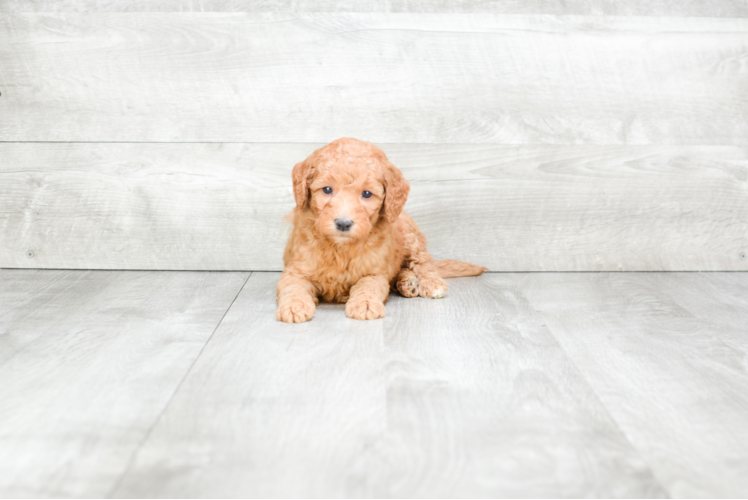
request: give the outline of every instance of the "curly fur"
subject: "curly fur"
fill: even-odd
[[[285,268],[277,287],[278,307],[276,318],[287,323],[312,320],[319,300],[346,303],[346,316],[356,319],[376,319],[385,316],[385,305],[390,289],[397,289],[404,297],[442,298],[449,288],[443,278],[480,275],[486,268],[454,260],[435,261],[427,251],[426,239],[413,220],[403,210],[410,188],[401,171],[389,161],[382,150],[373,144],[349,138],[341,138],[315,151],[305,160],[295,165],[292,172],[294,196],[297,205],[290,215],[293,229],[284,253]],[[348,231],[340,231],[334,222],[339,219],[352,221],[352,225]],[[362,196],[364,190],[372,193],[368,199]],[[333,189],[329,195],[323,191],[326,187]]]

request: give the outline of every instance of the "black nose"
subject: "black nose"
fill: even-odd
[[[349,230],[353,224],[353,222],[349,220],[341,219],[336,219],[335,222],[337,229],[344,232]]]

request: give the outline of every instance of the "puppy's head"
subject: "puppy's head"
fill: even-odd
[[[338,245],[364,239],[380,221],[395,222],[403,208],[410,188],[399,169],[392,164],[378,147],[370,143],[343,137],[317,150],[302,162],[295,165],[293,172],[294,193],[298,209],[311,211],[316,219],[315,225],[320,232]]]

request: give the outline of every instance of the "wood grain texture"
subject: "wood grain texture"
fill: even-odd
[[[382,321],[363,322],[346,319],[343,305],[321,305],[312,323],[289,325],[275,321],[275,288],[279,273],[254,273],[138,455],[113,496],[118,497],[343,497],[357,492],[357,486],[369,473],[359,459],[365,451],[379,441],[387,422],[382,344],[384,327]]]
[[[634,446],[641,451],[657,479],[672,497],[743,497],[748,490],[748,390],[746,326],[748,317],[745,295],[748,285],[748,273],[668,275],[644,274],[525,275],[517,284],[589,383]]]
[[[566,497],[659,497],[665,495],[645,463],[622,434],[585,381],[514,283],[515,276],[491,275],[449,280],[450,290],[446,300],[405,299],[392,300],[385,319],[385,350],[388,370],[387,405],[388,424],[386,438],[369,453],[370,469],[376,471],[379,460],[386,464],[381,473],[370,479],[376,496],[395,498],[428,498],[461,497],[473,498]]]
[[[383,144],[384,150],[413,185],[406,208],[428,237],[430,251],[438,258],[456,258],[487,266],[494,271],[707,270],[748,270],[748,260],[739,257],[748,250],[748,155],[744,148],[723,146],[527,146]],[[288,227],[282,218],[294,206],[289,170],[320,144],[3,144],[0,152],[0,267],[135,269],[248,270],[280,270]]]
[[[748,308],[745,301],[748,296],[748,277],[741,273],[697,274],[679,274],[668,275],[658,274],[651,278],[652,287],[665,294],[668,299],[705,325],[709,325],[709,330],[717,333],[719,340],[737,350],[748,354]]]
[[[359,322],[345,318],[342,305],[321,305],[313,322],[290,326],[274,321],[276,273],[223,273],[0,270],[0,497],[481,497],[741,497],[745,491],[748,450],[748,369],[745,364],[748,273],[514,273],[450,280],[450,294],[442,300],[390,298],[384,321]],[[243,283],[244,287],[221,322],[221,318]]]
[[[289,326],[274,321],[274,289],[278,273],[254,273],[114,493],[118,497],[354,497],[593,496],[658,497],[664,494],[637,453],[630,446],[561,349],[506,278],[494,276],[478,280],[453,280],[449,299],[436,301],[391,296],[385,321],[362,322],[346,319],[342,305],[323,305],[311,323]]]
[[[110,491],[234,299],[248,276],[242,273],[114,272],[0,270],[0,459],[0,497],[103,497]]]
[[[624,2],[617,0],[535,0],[531,1],[511,0],[496,1],[468,0],[319,0],[312,1],[292,0],[41,0],[4,0],[0,5],[0,12],[230,12],[234,11],[251,12],[279,11],[300,12],[412,12],[435,13],[478,13],[578,15],[636,15],[734,17],[748,16],[748,4],[743,0],[631,0]]]
[[[0,138],[5,141],[187,141],[324,142],[347,135],[382,143],[621,144],[748,144],[748,67],[744,56],[748,48],[748,19],[655,17],[553,16],[443,13],[439,14],[315,13],[300,14],[147,12],[143,13],[11,13],[0,16],[0,79]]]

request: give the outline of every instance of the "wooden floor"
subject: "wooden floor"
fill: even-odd
[[[539,273],[495,274],[451,280],[448,298],[441,300],[390,298],[386,319],[360,323],[346,318],[342,305],[321,305],[312,323],[285,325],[274,321],[276,273],[11,270],[0,270],[0,497],[240,497],[244,496],[379,497],[703,497],[748,497],[748,273]]]

